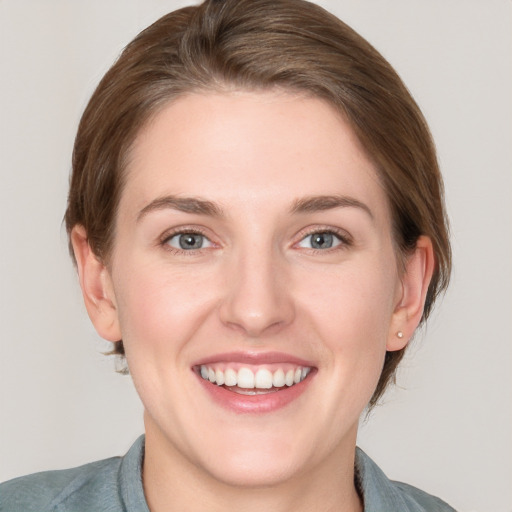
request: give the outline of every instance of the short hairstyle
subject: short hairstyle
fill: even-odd
[[[424,117],[402,81],[390,65],[369,43],[343,22],[320,7],[304,0],[206,0],[202,5],[179,9],[164,16],[143,31],[127,46],[96,88],[81,118],[74,146],[69,195],[65,219],[68,235],[76,224],[84,226],[92,251],[107,264],[115,235],[115,221],[130,149],[141,128],[169,102],[187,93],[238,90],[255,91],[277,89],[307,94],[324,100],[338,111],[349,124],[373,162],[385,190],[391,211],[393,235],[398,263],[402,262],[414,248],[420,235],[427,235],[433,243],[436,265],[428,291],[422,321],[428,317],[437,296],[448,284],[451,265],[451,255],[443,194],[443,184],[431,135]],[[379,382],[369,405],[375,405],[390,381],[394,381],[396,369],[404,354],[404,350],[387,352]],[[115,344],[114,353],[124,355],[122,340]]]

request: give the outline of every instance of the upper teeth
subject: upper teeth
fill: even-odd
[[[237,386],[241,388],[250,389],[258,388],[261,389],[269,389],[273,387],[278,387],[291,386],[300,382],[305,379],[312,368],[307,367],[295,367],[286,371],[281,368],[279,368],[273,372],[266,368],[261,368],[255,371],[247,367],[241,367],[237,370],[233,368],[220,369],[201,364],[200,371],[202,378],[218,385]]]

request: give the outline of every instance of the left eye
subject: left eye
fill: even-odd
[[[324,232],[318,232],[308,235],[299,242],[299,247],[317,249],[329,249],[337,246],[341,244],[342,242],[339,237],[335,234],[331,232],[326,231]]]
[[[168,239],[166,243],[172,247],[183,250],[196,250],[205,248],[211,246],[212,244],[205,236],[199,233],[189,232],[191,233],[180,233],[173,236]]]

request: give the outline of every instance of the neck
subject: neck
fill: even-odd
[[[191,512],[207,510],[211,512],[223,512],[227,509],[239,509],[245,512],[259,512],[263,509],[267,512],[346,512],[363,512],[363,506],[355,487],[354,478],[355,434],[351,450],[344,452],[340,449],[334,449],[329,459],[290,478],[270,485],[232,485],[219,479],[196,464],[168,442],[160,431],[146,422],[146,440],[143,477],[145,495],[151,512],[163,512],[171,510],[180,510]]]

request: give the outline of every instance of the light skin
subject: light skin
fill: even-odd
[[[371,162],[346,123],[330,106],[318,99],[278,92],[237,92],[190,94],[166,105],[135,139],[117,217],[113,250],[107,265],[94,256],[84,230],[79,225],[71,232],[86,308],[99,334],[112,342],[123,338],[130,372],[145,408],[146,450],[143,472],[146,497],[152,512],[170,509],[187,511],[228,509],[282,511],[360,511],[363,507],[354,485],[354,456],[358,421],[378,382],[386,351],[403,349],[419,322],[434,264],[432,245],[427,237],[420,237],[416,249],[406,259],[404,272],[400,271],[391,232],[391,218],[386,196]],[[268,412],[240,413],[214,401],[193,368],[202,359],[232,352],[257,355],[276,351],[308,361],[313,369],[304,386],[304,391],[287,405]]]

